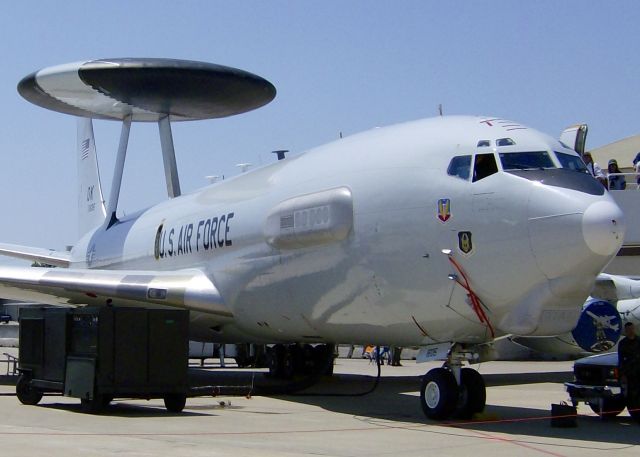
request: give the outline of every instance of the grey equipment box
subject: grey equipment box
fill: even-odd
[[[18,397],[23,403],[36,404],[45,392],[61,392],[66,396],[80,398],[86,409],[95,412],[100,410],[116,397],[137,398],[163,398],[168,411],[180,412],[184,407],[188,390],[188,336],[189,312],[184,310],[149,308],[114,307],[90,307],[74,309],[46,308],[24,309],[20,317],[20,366],[21,376],[17,388]]]

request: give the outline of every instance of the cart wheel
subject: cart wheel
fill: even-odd
[[[106,397],[103,395],[95,395],[93,399],[81,399],[81,404],[84,411],[88,413],[95,414],[102,412],[102,411],[108,403],[107,401],[105,404]]]
[[[164,403],[167,410],[168,411],[173,413],[177,413],[181,412],[184,408],[186,404],[186,395],[182,394],[169,394],[164,397]]]
[[[102,398],[102,408],[104,409],[108,407],[110,405],[114,398],[112,395],[103,395]]]
[[[29,405],[37,405],[42,398],[43,393],[39,390],[31,386],[31,377],[21,373],[17,381],[16,388],[16,394],[18,399],[22,404]]]

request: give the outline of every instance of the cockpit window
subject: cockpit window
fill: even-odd
[[[499,146],[512,146],[516,144],[514,140],[510,138],[501,138],[496,140],[496,145]]]
[[[580,157],[576,155],[559,152],[556,151],[556,155],[563,168],[565,168],[576,171],[581,172],[588,173],[587,167],[583,161]]]
[[[459,156],[453,157],[451,161],[447,170],[448,175],[458,177],[465,180],[469,179],[471,164],[471,155],[466,155],[464,156]]]
[[[491,175],[498,172],[497,166],[494,154],[490,153],[486,154],[477,154],[475,158],[473,176],[473,182],[478,181]]]
[[[502,167],[505,171],[512,170],[542,169],[553,168],[557,168],[547,151],[534,151],[532,152],[523,152],[501,153],[499,154]]]

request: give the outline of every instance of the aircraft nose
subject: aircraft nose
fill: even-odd
[[[540,189],[532,194],[529,207],[529,231],[531,248],[539,268],[549,280],[568,275],[574,276],[598,274],[618,251],[622,244],[625,230],[625,224],[622,212],[615,202],[607,194],[597,199],[590,199],[583,196],[569,195],[558,192],[550,192]]]
[[[619,250],[623,240],[625,229],[624,218],[621,210],[616,204],[610,201],[599,201],[591,204],[585,211],[582,220],[582,232],[585,242],[591,251],[599,255],[608,257],[614,254]]]

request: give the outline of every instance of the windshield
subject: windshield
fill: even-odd
[[[583,161],[579,156],[571,154],[559,152],[556,151],[556,155],[563,168],[565,168],[580,172],[587,172],[587,168]]]
[[[532,152],[518,152],[500,153],[499,155],[503,170],[507,171],[510,170],[545,169],[552,168],[557,168],[547,151],[534,151]]]

